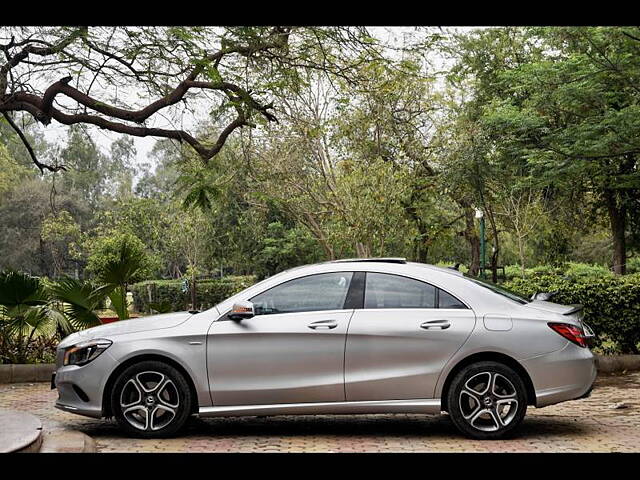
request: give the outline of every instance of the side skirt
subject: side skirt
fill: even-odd
[[[278,404],[258,405],[222,406],[199,407],[199,416],[204,417],[227,416],[253,416],[311,414],[367,414],[390,413],[406,413],[439,414],[441,410],[441,399],[412,399],[407,400],[362,401]]]

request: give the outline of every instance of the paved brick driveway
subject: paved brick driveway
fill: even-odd
[[[0,385],[0,407],[32,412],[41,419],[46,429],[76,429],[95,438],[100,452],[375,452],[619,452],[640,452],[640,371],[625,375],[600,377],[590,398],[538,409],[530,409],[516,439],[502,441],[472,441],[459,436],[446,416],[432,417],[413,415],[315,416],[294,416],[205,419],[193,419],[182,438],[158,440],[129,439],[121,436],[114,423],[77,416],[52,408],[57,394],[45,383]],[[624,403],[628,408],[616,409],[610,407]]]

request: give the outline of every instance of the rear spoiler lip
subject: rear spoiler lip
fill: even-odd
[[[582,310],[583,310],[583,305],[579,304],[573,304],[568,306],[572,307],[571,309],[565,312],[563,312],[563,315],[570,315],[578,312]]]

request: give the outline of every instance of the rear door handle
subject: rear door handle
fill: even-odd
[[[308,328],[315,330],[326,330],[335,328],[339,325],[338,324],[335,320],[320,320],[322,321],[317,321],[312,323],[308,325]]]
[[[419,328],[426,329],[439,329],[443,330],[449,328],[451,323],[447,320],[433,320],[431,321],[427,321],[421,324]]]

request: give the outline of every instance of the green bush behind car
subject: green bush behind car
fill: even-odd
[[[537,292],[557,292],[550,301],[562,304],[583,304],[585,313],[584,321],[592,327],[597,337],[593,350],[602,354],[627,353],[640,354],[640,274],[620,276],[608,275],[584,275],[552,274],[544,273],[529,275],[525,278],[513,278],[504,283],[504,287],[527,298]]]
[[[142,313],[150,313],[154,311],[159,311],[159,306],[164,306],[163,311],[183,311],[187,309],[190,303],[190,291],[184,292],[182,280],[150,280],[131,285],[129,289],[133,293],[135,310]],[[210,308],[220,302],[254,284],[256,280],[254,276],[227,276],[220,279],[198,281],[196,285],[197,299],[197,309],[205,309]]]

